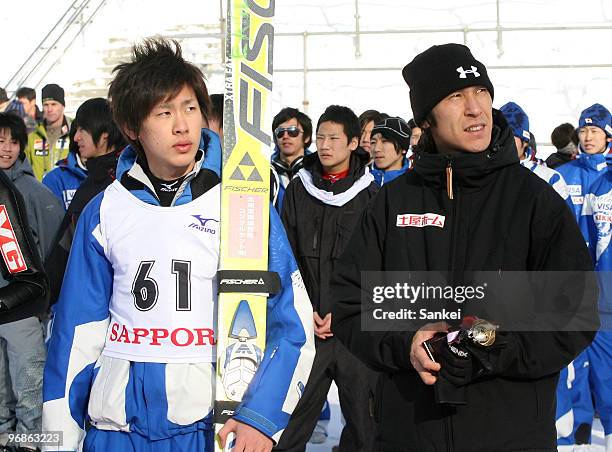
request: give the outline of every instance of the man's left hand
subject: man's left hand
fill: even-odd
[[[332,315],[333,314],[329,313],[322,319],[319,314],[315,310],[314,315],[315,326],[314,331],[316,336],[324,340],[334,335],[331,331]]]
[[[236,437],[235,445],[231,452],[271,452],[273,445],[273,441],[268,437],[256,429],[248,425],[230,418],[218,433],[220,441],[221,447],[224,448],[226,443],[227,437],[230,433],[234,433]]]

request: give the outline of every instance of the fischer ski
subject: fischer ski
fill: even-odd
[[[270,188],[270,148],[271,106],[274,29],[272,23],[275,6],[275,0],[227,0],[226,55],[223,132],[224,130],[221,196],[221,242],[217,320],[217,359],[214,415],[216,433],[233,414],[241,400],[262,359],[266,343],[267,296],[279,290],[280,282],[277,275],[268,272],[268,255]],[[228,438],[225,450],[232,450],[234,438]],[[216,440],[216,450],[222,450]]]

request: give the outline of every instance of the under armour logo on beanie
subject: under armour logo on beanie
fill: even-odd
[[[472,86],[483,86],[488,89],[493,99],[494,90],[484,65],[474,58],[469,48],[463,45],[451,43],[433,46],[415,57],[412,61],[403,68],[402,74],[410,90],[410,101],[415,121],[420,126],[429,112],[442,100],[452,92]]]
[[[471,74],[475,77],[480,77],[480,75],[475,66],[471,66],[471,70],[466,70],[461,67],[459,67],[455,70],[460,73],[459,77],[462,78],[467,78],[467,74]]]

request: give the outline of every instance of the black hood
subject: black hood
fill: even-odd
[[[429,183],[438,186],[446,186],[446,170],[449,165],[453,168],[453,186],[466,190],[479,189],[493,179],[498,170],[509,165],[519,164],[519,161],[513,134],[504,117],[500,112],[493,109],[493,126],[491,143],[487,149],[479,153],[475,153],[459,151],[442,154],[434,150],[429,152],[425,150],[415,153],[414,171]]]
[[[349,164],[349,172],[346,178],[341,179],[333,183],[329,180],[323,179],[323,169],[318,157],[318,153],[314,153],[304,156],[303,163],[303,168],[311,173],[313,183],[317,188],[337,194],[342,193],[350,188],[358,179],[364,175],[366,167],[370,159],[369,153],[359,146],[356,150],[351,153]]]

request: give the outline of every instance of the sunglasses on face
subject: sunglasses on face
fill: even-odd
[[[277,139],[281,139],[284,135],[286,131],[290,137],[294,138],[298,136],[302,131],[296,126],[291,126],[287,127],[279,127],[275,129],[274,133]]]

